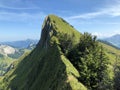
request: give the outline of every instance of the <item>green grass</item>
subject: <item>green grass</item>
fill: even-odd
[[[82,34],[75,29],[74,27],[69,24],[64,20],[61,18],[56,17],[58,16],[53,15],[49,15],[50,19],[54,29],[57,31],[55,32],[59,32],[63,34],[63,33],[67,33],[67,34],[72,36],[73,34],[75,37],[74,36],[75,40],[74,42],[78,42],[80,37]]]
[[[78,83],[77,77],[79,77],[79,73],[78,72],[73,66],[67,58],[63,55],[59,46],[58,44],[57,46],[57,41],[59,44],[59,40],[57,36],[59,35],[58,33],[66,34],[66,33],[72,36],[74,32],[75,37],[73,41],[76,43],[79,41],[79,37],[82,35],[78,32],[72,27],[61,19],[56,16],[51,15],[49,16],[52,24],[54,26],[54,24],[55,23],[56,27],[53,27],[53,30],[55,28],[57,27],[57,29],[55,29],[58,35],[55,35],[51,37],[50,42],[54,42],[54,40],[56,44],[50,45],[49,47],[43,48],[44,44],[44,42],[42,47],[42,44],[37,45],[37,47],[27,56],[23,56],[23,58],[18,61],[14,63],[14,69],[13,69],[7,73],[3,79],[4,86],[5,88],[3,89],[7,90],[11,88],[11,90],[33,90],[86,90],[86,87],[79,82]],[[41,38],[43,38],[47,35],[45,35]],[[52,31],[49,33],[52,34]],[[53,22],[53,21],[56,21],[54,23]],[[75,86],[77,85],[78,87]],[[71,77],[73,78],[70,78]]]
[[[108,74],[111,80],[113,81],[115,76],[114,75],[114,68],[116,63],[119,67],[120,65],[120,50],[106,44],[100,42],[100,46],[101,44],[103,46],[107,56],[108,56],[109,60],[108,69]],[[116,60],[116,58],[117,58],[117,59]]]
[[[5,76],[0,78],[1,80],[1,88],[5,88],[2,90],[87,90],[87,89],[82,83],[78,81],[77,77],[79,77],[80,76],[77,70],[76,69],[69,60],[65,57],[64,53],[62,53],[61,49],[59,46],[59,35],[62,34],[64,35],[67,34],[71,37],[74,36],[73,40],[71,41],[75,44],[74,45],[78,43],[79,39],[80,38],[82,34],[77,31],[70,25],[65,21],[62,19],[58,17],[53,15],[49,15],[46,19],[50,18],[49,26],[46,27],[51,27],[51,30],[49,31],[48,32],[44,26],[46,25],[43,25],[44,30],[46,30],[46,31],[43,31],[40,42],[39,43],[35,49],[29,54],[29,53],[24,54],[19,60],[13,63],[14,67],[13,69],[8,72]],[[110,64],[108,65],[109,67],[108,69],[110,78],[113,79],[114,75],[113,70],[113,66],[115,62],[116,55],[120,55],[120,51],[112,47],[102,43],[100,43],[105,49],[106,53],[109,58]],[[48,23],[45,20],[44,24]]]
[[[0,58],[0,63],[5,62],[8,64],[9,64],[14,61],[12,60],[14,59],[7,57],[3,57],[5,58]]]
[[[69,90],[85,90],[87,89],[82,84],[77,81],[76,77],[80,76],[79,75],[77,71],[72,65],[64,56],[60,54],[59,47],[55,46],[52,47],[51,46],[47,52],[46,49],[42,49],[39,47],[38,47],[29,55],[22,60],[22,59],[18,62],[17,63],[19,64],[15,64],[15,66],[16,68],[12,70],[5,76],[4,81],[6,84],[6,85],[9,84],[9,86],[4,86],[7,87],[14,87],[14,89],[16,88],[18,90],[27,90],[25,89],[34,90]],[[75,84],[81,85],[78,89],[74,89],[77,88],[73,85],[77,85]],[[70,75],[72,78],[73,76],[72,80],[69,80]],[[85,89],[80,89],[81,87]],[[39,51],[40,49],[41,51],[41,52]],[[75,87],[70,87],[73,86],[74,86]],[[38,53],[40,54],[35,54]],[[51,53],[53,54],[48,54]],[[24,76],[23,74],[24,72]],[[7,83],[6,82],[7,80]],[[17,83],[18,82],[20,83]]]
[[[120,55],[120,50],[106,44],[102,43],[99,44],[101,45],[105,48],[104,49],[106,52],[110,60],[110,62],[113,66],[116,61],[116,57],[119,57]],[[117,61],[120,62],[120,60]]]

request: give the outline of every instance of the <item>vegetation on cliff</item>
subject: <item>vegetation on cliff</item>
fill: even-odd
[[[14,68],[9,71],[2,79],[1,77],[1,86],[0,88],[3,90],[85,90],[89,89],[94,90],[114,90],[114,88],[117,88],[115,83],[114,85],[114,82],[119,79],[114,77],[118,75],[119,58],[117,59],[116,60],[116,56],[119,56],[120,51],[114,48],[103,43],[97,41],[95,37],[88,33],[82,34],[76,30],[69,24],[64,20],[54,15],[50,15],[45,18],[45,20],[42,29],[41,39],[35,49],[29,54],[24,55],[19,61],[13,63],[14,67]],[[115,67],[117,68],[115,71]],[[113,73],[116,72],[117,74]],[[116,63],[117,60],[117,64]]]

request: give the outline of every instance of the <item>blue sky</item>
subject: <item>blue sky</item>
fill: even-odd
[[[29,39],[27,38],[35,39],[39,39],[40,37],[41,28],[44,18],[49,14],[54,14],[59,16],[63,18],[69,22],[71,24],[78,30],[83,33],[84,32],[89,32],[93,34],[93,35],[97,35],[100,38],[107,37],[111,36],[115,34],[120,34],[120,0],[56,0],[58,1],[52,0],[0,0],[0,41],[11,41]]]

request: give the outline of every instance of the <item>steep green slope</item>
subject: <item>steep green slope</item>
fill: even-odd
[[[109,68],[108,69],[109,75],[111,79],[114,79],[114,71],[116,66],[114,65],[120,66],[120,50],[106,44],[100,42],[100,46],[101,44],[103,46],[105,51],[106,51],[106,53],[109,58],[110,65],[109,63],[108,66]]]
[[[3,86],[4,90],[10,90],[8,89],[15,90],[87,90],[86,87],[79,82],[78,83],[77,77],[79,77],[79,73],[78,72],[73,66],[67,58],[65,57],[63,52],[61,51],[59,38],[61,34],[64,35],[66,34],[70,36],[70,37],[75,36],[71,39],[73,39],[72,45],[76,45],[80,38],[81,34],[78,32],[72,27],[62,19],[58,17],[53,15],[49,15],[48,18],[47,16],[43,25],[41,39],[39,43],[35,49],[26,57],[18,62],[14,64],[14,68],[9,72],[6,74],[3,80]]]
[[[74,28],[61,18],[58,17],[54,15],[50,15],[46,17],[44,23],[42,27],[42,31],[41,38],[36,48],[29,54],[28,53],[21,57],[22,58],[18,61],[13,63],[14,68],[11,69],[4,77],[0,78],[1,79],[0,86],[1,84],[0,90],[2,89],[3,90],[87,90],[87,89],[82,83],[78,81],[78,77],[80,77],[79,73],[77,70],[67,58],[66,55],[67,51],[64,50],[64,48],[70,48],[76,46],[76,45],[79,41],[80,38],[82,34],[75,30]],[[109,59],[108,69],[108,73],[110,77],[110,80],[112,80],[111,84],[113,84],[114,74],[114,66],[116,62],[116,56],[119,56],[120,54],[120,50],[118,50],[110,46],[103,43],[98,43],[103,46]],[[65,43],[68,43],[69,39],[71,39],[71,41],[69,45]]]
[[[100,42],[100,43],[104,48],[110,60],[111,65],[114,65],[116,62],[116,58],[120,59],[120,50],[106,44]],[[118,60],[118,65],[120,62],[120,60]]]

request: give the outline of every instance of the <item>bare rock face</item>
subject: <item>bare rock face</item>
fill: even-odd
[[[9,54],[14,54],[16,51],[16,49],[12,47],[5,45],[0,45],[0,54],[2,54],[6,56]]]
[[[42,27],[41,39],[40,42],[39,42],[42,47],[47,48],[49,46],[50,36],[51,38],[50,33],[52,30],[49,16],[48,15],[45,19],[44,23]]]

